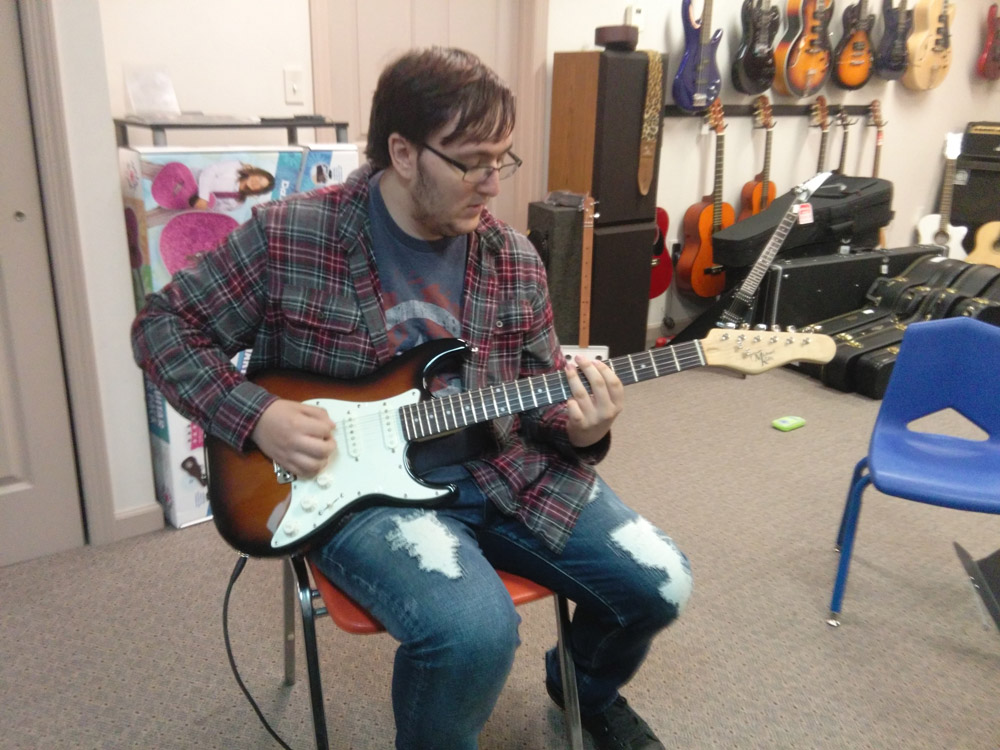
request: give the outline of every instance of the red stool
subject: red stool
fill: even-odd
[[[302,556],[289,557],[284,576],[285,680],[289,686],[295,683],[295,603],[297,598],[300,609],[317,750],[328,750],[328,738],[315,632],[315,618],[328,614],[343,631],[354,634],[373,634],[385,631],[382,625],[335,586],[309,561]],[[574,667],[568,651],[569,610],[566,599],[546,588],[525,578],[503,571],[497,571],[516,606],[555,595],[558,652],[566,702],[564,714],[570,750],[582,750],[582,732]]]

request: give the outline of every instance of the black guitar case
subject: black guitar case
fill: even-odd
[[[914,294],[914,299],[920,298],[920,303],[910,315],[895,315],[852,333],[839,335],[836,353],[831,361],[821,368],[821,379],[825,384],[843,391],[862,390],[858,386],[859,362],[866,354],[899,344],[907,326],[914,322],[947,316],[956,301],[956,294],[965,299],[972,298],[983,292],[1000,274],[1000,268],[963,263],[965,267],[948,283],[940,286],[915,288],[911,292],[926,288],[926,292]],[[874,387],[870,382],[864,389],[874,393]],[[869,370],[869,380],[873,376]]]
[[[794,258],[837,253],[842,247],[869,248],[877,246],[879,230],[892,220],[892,183],[883,179],[832,174],[811,196],[813,223],[794,225],[777,256],[781,258]],[[767,209],[714,234],[712,240],[714,262],[726,267],[742,268],[753,264],[795,198],[795,191],[789,191],[774,200]]]
[[[962,315],[983,319],[982,312],[987,312],[986,318],[993,318],[986,321],[1000,326],[1000,269],[989,266],[975,266],[956,286],[937,291],[929,301],[927,315],[929,319]],[[860,356],[855,366],[854,379],[857,392],[874,399],[879,399],[884,396],[899,350],[899,344],[894,344],[875,351],[868,352]],[[965,296],[963,289],[973,288],[982,280],[987,281],[976,297]]]
[[[902,274],[892,277],[881,277],[874,282],[868,292],[867,297],[872,304],[831,318],[810,324],[816,331],[836,337],[839,347],[852,339],[853,334],[863,331],[880,330],[894,323],[896,319],[910,317],[933,288],[946,285],[970,266],[963,260],[951,259],[939,255],[921,257],[912,263]],[[824,365],[803,362],[798,364],[798,370],[813,377],[820,378]]]

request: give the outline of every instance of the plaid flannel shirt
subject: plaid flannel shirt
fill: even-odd
[[[346,183],[255,208],[252,218],[232,233],[219,248],[205,255],[195,267],[180,272],[159,292],[151,296],[133,324],[132,341],[136,361],[177,410],[238,450],[245,450],[261,412],[277,398],[235,370],[229,359],[243,349],[254,349],[248,373],[277,367],[308,371],[347,381],[375,372],[391,360],[381,293],[372,246],[368,210],[370,166],[354,172]],[[555,336],[544,269],[529,240],[485,212],[470,239],[462,309],[462,336],[471,348],[462,373],[465,388],[474,389],[553,371],[565,363]],[[564,403],[493,420],[492,426],[500,447],[498,454],[466,463],[480,487],[502,512],[519,518],[554,551],[562,550],[596,480],[592,466],[606,455],[611,436],[584,450],[571,446]]]

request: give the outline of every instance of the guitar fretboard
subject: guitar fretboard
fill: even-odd
[[[475,424],[568,400],[572,395],[565,372],[554,372],[440,398],[433,398],[400,407],[399,414],[406,439],[413,440],[430,437]],[[606,364],[618,375],[624,386],[707,365],[700,341],[691,341],[610,359]]]
[[[724,150],[724,132],[718,131],[716,138],[716,155],[713,194],[713,234],[717,231],[721,229],[722,217],[722,198],[723,176]]]

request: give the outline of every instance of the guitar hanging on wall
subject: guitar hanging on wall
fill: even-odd
[[[774,123],[771,104],[767,96],[761,95],[756,98],[754,103],[755,119],[757,126],[765,130],[765,144],[763,168],[753,179],[744,184],[741,193],[741,211],[737,219],[739,221],[759,213],[770,205],[776,195],[776,187],[774,182],[770,181],[770,171],[773,127]]]
[[[846,174],[846,160],[849,142],[850,126],[857,122],[849,118],[845,110],[842,106],[837,113],[837,122],[840,127],[842,132],[841,150],[838,167],[833,171],[838,174]]]
[[[832,75],[834,83],[845,89],[852,90],[860,88],[868,82],[874,71],[873,45],[871,35],[876,16],[868,13],[868,0],[860,0],[856,4],[848,6],[843,13],[843,34],[834,52],[834,61]]]
[[[829,111],[826,99],[823,95],[817,97],[811,109],[811,125],[819,128],[821,132],[820,145],[816,172],[821,172],[826,171],[827,152],[828,146],[830,121],[829,120]]]
[[[787,11],[787,31],[775,50],[776,73],[773,87],[778,93],[799,98],[814,94],[825,84],[830,75],[832,54],[828,29],[833,10],[833,0],[788,0]]]
[[[946,137],[945,150],[946,163],[942,186],[939,213],[926,215],[917,223],[918,242],[922,244],[935,244],[946,248],[948,257],[955,259],[965,259],[967,255],[962,243],[968,231],[967,227],[950,224],[950,218],[957,160],[961,152],[962,133],[948,133]]]
[[[990,80],[1000,80],[1000,18],[998,18],[998,4],[994,3],[989,8],[987,17],[986,32],[983,51],[977,61],[977,73],[983,78]]]
[[[750,95],[762,93],[772,86],[776,71],[773,45],[780,22],[780,11],[775,0],[772,6],[772,0],[743,0],[741,11],[741,22],[742,32],[741,41],[733,61],[731,72],[734,87],[742,93]]]
[[[685,46],[682,58],[672,86],[672,94],[676,105],[686,111],[694,113],[703,111],[717,100],[721,87],[721,76],[716,59],[718,47],[722,37],[722,30],[718,28],[713,35],[711,25],[712,0],[705,0],[701,20],[695,21],[692,15],[692,0],[683,0],[681,9],[685,38]]]
[[[952,45],[951,32],[956,10],[954,0],[918,0],[914,8],[914,30],[908,39],[907,44],[909,63],[901,80],[905,87],[915,90],[927,90],[938,86],[944,79],[949,71],[952,59]]]
[[[649,298],[653,299],[664,293],[671,284],[673,273],[673,264],[670,250],[666,240],[669,227],[669,218],[667,213],[663,208],[657,207],[656,212],[657,235],[654,242],[650,282]]]
[[[708,126],[715,132],[716,140],[715,174],[713,192],[688,208],[683,218],[684,243],[675,272],[675,282],[681,290],[704,298],[715,297],[725,289],[725,269],[713,261],[713,234],[735,223],[735,212],[731,205],[722,201],[725,126],[722,104],[716,99],[707,113]]]
[[[456,487],[425,483],[413,473],[408,453],[413,444],[494,419],[565,401],[571,396],[565,371],[554,372],[440,398],[429,398],[424,385],[441,361],[467,354],[467,344],[457,339],[439,339],[414,348],[372,376],[356,381],[337,381],[317,375],[281,370],[258,373],[251,380],[277,396],[324,408],[337,426],[337,449],[321,473],[310,480],[289,475],[257,449],[241,454],[215,437],[206,437],[210,501],[217,530],[230,545],[248,555],[263,557],[285,556],[307,548],[347,514],[375,504],[425,508],[448,502]],[[747,374],[756,374],[796,361],[823,363],[831,360],[837,348],[832,338],[816,333],[734,331],[718,329],[704,339],[614,358],[607,362],[626,386],[701,366],[720,366]]]
[[[913,10],[907,10],[907,0],[900,0],[899,7],[893,8],[892,0],[883,0],[883,15],[884,30],[875,54],[875,71],[878,76],[886,80],[897,80],[903,76],[908,64],[907,41],[913,27]]]

